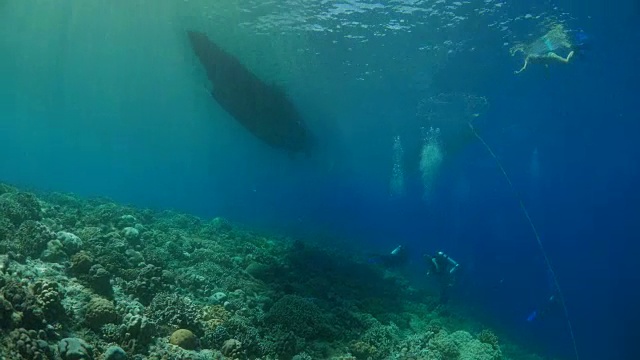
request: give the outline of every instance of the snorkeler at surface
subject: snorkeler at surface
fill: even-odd
[[[528,44],[518,44],[511,48],[510,52],[512,56],[521,52],[525,54],[524,64],[521,69],[514,72],[516,75],[525,70],[530,62],[536,62],[543,63],[547,65],[552,62],[568,63],[581,48],[586,40],[586,35],[582,32],[578,33],[573,42],[569,33],[562,24],[557,24],[541,37]]]
[[[440,296],[443,303],[448,301],[449,293],[448,289],[453,286],[455,279],[455,275],[460,267],[459,263],[454,260],[442,251],[440,251],[432,256],[428,254],[423,255],[425,261],[428,268],[427,275],[433,276],[437,279],[440,289]]]
[[[408,253],[405,246],[399,245],[390,252],[391,253],[380,255],[376,255],[370,258],[369,261],[371,263],[379,264],[387,268],[396,268],[401,267],[407,264],[409,258]]]

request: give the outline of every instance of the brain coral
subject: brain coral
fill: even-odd
[[[114,323],[117,319],[117,312],[112,302],[106,299],[99,297],[93,297],[89,302],[86,309],[85,320],[88,326],[94,329],[98,329],[108,323]]]
[[[184,329],[179,329],[174,331],[170,337],[169,342],[174,345],[178,346],[184,349],[191,350],[195,349],[197,346],[197,337],[190,330]]]

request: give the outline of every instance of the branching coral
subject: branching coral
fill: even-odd
[[[490,330],[486,329],[483,329],[477,336],[477,338],[480,342],[485,343],[490,345],[495,349],[499,349],[499,339],[497,335]]]
[[[154,322],[160,326],[166,328],[166,332],[174,331],[180,328],[189,329],[199,336],[202,334],[202,324],[198,315],[202,311],[191,299],[174,294],[166,293],[161,293],[156,295],[149,306],[146,310],[146,315]]]
[[[480,341],[465,331],[457,331],[449,334],[445,331],[440,331],[429,343],[429,347],[432,351],[437,352],[441,355],[443,359],[460,360],[499,360],[503,357],[499,348],[495,348],[491,345]]]
[[[230,317],[229,313],[223,306],[219,305],[214,305],[212,306],[204,307],[201,312],[201,318],[205,326],[205,329],[211,331],[215,330],[217,327],[223,325]]]
[[[0,196],[0,217],[4,217],[11,221],[13,225],[17,227],[27,220],[41,220],[41,211],[39,202],[35,195],[29,193],[19,192],[9,192],[11,193],[6,193]]]

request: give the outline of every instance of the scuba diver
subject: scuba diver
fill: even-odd
[[[544,304],[544,305],[537,309],[531,312],[527,318],[527,321],[530,322],[539,321],[547,316],[551,313],[556,309],[557,309],[560,304],[558,296],[557,297],[555,294],[550,296]]]
[[[530,62],[538,62],[547,65],[553,62],[567,63],[578,53],[583,54],[588,37],[583,31],[579,31],[573,34],[566,30],[563,24],[555,24],[547,33],[528,44],[518,44],[511,48],[510,52],[512,56],[520,52],[525,55],[524,63],[521,69],[513,73],[518,74],[525,70]]]
[[[443,252],[440,251],[434,255],[425,254],[423,257],[426,262],[428,268],[427,275],[434,276],[437,280],[439,284],[441,300],[443,303],[448,301],[449,295],[448,289],[454,285],[455,279],[455,275],[460,267],[459,263]]]
[[[390,252],[391,253],[380,255],[376,255],[368,259],[370,263],[379,264],[386,268],[398,268],[403,266],[407,264],[409,259],[408,252],[405,246],[399,245]]]

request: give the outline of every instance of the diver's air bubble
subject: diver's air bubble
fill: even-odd
[[[538,150],[537,146],[532,152],[529,170],[531,177],[536,181],[538,181],[540,177],[540,163]]]
[[[402,164],[404,153],[401,142],[400,136],[395,136],[393,146],[393,164],[390,182],[390,194],[392,198],[397,198],[403,196],[405,193],[405,183],[403,166]]]
[[[533,196],[532,199],[537,199],[540,191],[541,171],[540,159],[539,157],[538,148],[536,147],[533,151],[531,157],[529,168],[530,180],[530,187],[531,187],[530,191]]]
[[[466,122],[474,120],[486,112],[489,106],[488,100],[484,97],[468,93],[439,93],[441,94],[426,96],[420,100],[416,107],[416,116],[420,125],[423,129],[423,138],[424,140],[426,130],[431,128],[439,130],[438,141],[441,151],[449,159],[453,158],[469,145],[473,140]]]
[[[425,200],[429,200],[432,193],[434,184],[440,169],[443,159],[443,152],[440,140],[440,129],[431,127],[427,130],[423,129],[424,142],[420,156],[420,169],[424,191],[423,196]]]

